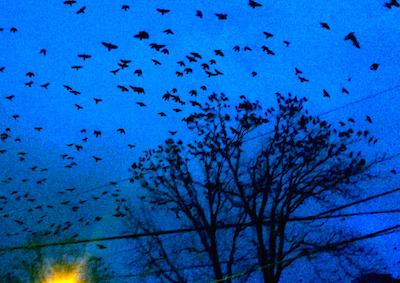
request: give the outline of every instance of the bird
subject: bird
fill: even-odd
[[[145,92],[144,88],[140,87],[133,86],[129,86],[133,91],[134,92],[138,93],[139,94],[145,94]]]
[[[47,53],[46,49],[42,49],[39,51],[39,55],[40,54],[45,56]]]
[[[135,103],[141,107],[143,107],[147,106],[145,103],[141,102],[137,102]]]
[[[331,98],[329,97],[331,97],[329,93],[328,94],[327,90],[323,89],[323,97]]]
[[[198,10],[196,10],[196,16],[200,18],[203,18],[203,14],[202,11]]]
[[[160,13],[162,15],[164,15],[170,12],[171,11],[167,9],[163,9],[157,8],[156,11]]]
[[[114,44],[107,42],[101,42],[103,46],[104,46],[106,47],[108,51],[114,50],[118,48],[118,46]]]
[[[372,118],[368,115],[366,115],[366,120],[368,123],[372,123]]]
[[[228,15],[226,14],[219,13],[215,13],[215,17],[216,16],[218,20],[227,20]]]
[[[263,33],[267,39],[273,37],[273,34],[272,34],[268,32],[264,31]]]
[[[378,69],[379,65],[378,63],[373,63],[372,65],[371,63],[370,70],[375,71]]]
[[[257,2],[253,0],[249,0],[249,3],[248,3],[250,7],[254,9],[254,8],[258,7],[262,7],[262,4]]]
[[[48,86],[51,84],[48,82],[39,86],[46,89],[48,89]]]
[[[354,33],[355,32],[351,32],[345,36],[344,40],[348,40],[352,42],[352,43],[356,48],[360,49],[360,45]]]
[[[121,128],[118,128],[117,131],[118,132],[121,134],[124,134],[125,136],[126,132],[125,129]]]
[[[321,27],[325,29],[330,30],[331,29],[329,25],[327,24],[329,23],[324,22],[320,22]]]
[[[94,159],[96,163],[102,160],[103,159],[97,156],[92,156],[93,160]]]
[[[103,101],[102,99],[98,98],[94,98],[92,99],[96,102],[94,103],[97,104]]]
[[[138,32],[135,36],[134,34],[134,38],[136,38],[140,40],[147,39],[149,39],[149,34],[145,31],[142,31]]]
[[[78,54],[77,56],[85,61],[87,59],[91,58],[92,56],[88,54]]]
[[[74,104],[77,109],[78,110],[84,109],[82,108],[84,107],[78,104]]]
[[[126,11],[130,9],[130,6],[125,4],[126,5],[122,5],[121,8],[122,10]]]
[[[64,1],[64,4],[67,5],[71,6],[77,2],[78,1],[72,0],[68,0]]]
[[[164,33],[170,35],[175,33],[171,30],[171,29],[167,29],[163,31]]]
[[[76,13],[77,14],[84,14],[86,10],[86,6],[84,6],[80,8]]]

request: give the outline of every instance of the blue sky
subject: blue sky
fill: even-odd
[[[83,199],[95,193],[90,189],[129,177],[128,167],[144,149],[155,146],[169,136],[168,130],[178,130],[178,136],[185,136],[184,125],[180,121],[190,108],[184,105],[182,113],[175,113],[172,109],[179,106],[161,99],[165,92],[177,87],[179,96],[188,100],[190,90],[197,89],[199,101],[212,91],[225,93],[234,101],[243,94],[252,99],[259,99],[266,108],[275,103],[275,91],[309,97],[309,107],[315,114],[339,107],[400,84],[400,44],[400,9],[386,9],[381,1],[372,0],[358,1],[304,1],[260,1],[264,6],[254,9],[250,8],[245,0],[229,1],[79,1],[70,8],[61,1],[39,0],[12,1],[0,0],[0,11],[0,67],[5,66],[4,72],[0,74],[0,131],[10,128],[11,139],[0,141],[0,149],[6,149],[7,153],[0,155],[0,180],[13,179],[0,185],[1,196],[18,190],[22,196],[27,191],[41,203],[57,205],[57,209],[32,215],[26,211],[32,205],[25,200],[9,202],[3,206],[3,212],[13,216],[0,224],[4,246],[27,241],[24,233],[14,237],[6,237],[4,231],[15,232],[20,230],[12,219],[23,219],[28,222],[43,214],[47,214],[47,223],[70,217],[59,201]],[[371,129],[380,141],[374,151],[391,154],[400,152],[399,112],[400,104],[397,97],[400,88],[330,113],[325,118],[334,122],[354,117],[363,125],[366,114],[373,118]],[[106,221],[81,230],[81,236],[102,236],[118,232],[120,227],[108,216],[116,204],[103,198],[98,203],[85,205],[83,215],[90,217],[102,213]],[[399,221],[399,216],[354,220],[354,227],[363,231]],[[391,271],[395,272],[399,254],[383,251],[383,247],[393,245],[398,239],[397,235],[373,242],[381,250]],[[208,78],[201,69],[200,64],[211,59],[216,59],[215,68],[223,72],[222,76]],[[393,188],[398,184],[397,176],[369,185],[372,192]],[[145,95],[119,91],[117,85],[130,85],[144,87]],[[193,69],[193,74],[177,77],[175,72],[183,70],[176,62],[182,60]],[[343,39],[350,32],[354,32],[361,45],[359,50]],[[153,42],[166,45],[171,54],[161,54],[148,46]],[[131,59],[129,68],[121,70],[114,76],[110,71],[118,68],[119,59]],[[60,158],[61,153],[73,156],[78,165],[72,169],[66,169],[67,161]],[[400,195],[378,202],[381,207],[395,207]],[[124,182],[117,186],[127,198],[134,195],[134,190]],[[202,55],[200,62],[190,64],[185,56],[194,51]],[[393,167],[399,170],[396,159],[378,167],[385,174]],[[143,30],[150,34],[150,39],[140,41],[132,36]],[[301,84],[295,75],[296,66],[310,82]],[[115,43],[119,48],[109,52],[101,45],[102,41]],[[275,51],[276,56],[269,56],[261,51],[262,44]],[[75,97],[62,86],[68,85],[82,93]],[[217,20],[215,13],[227,13],[229,18],[225,21]],[[25,162],[18,162],[18,152],[28,152]],[[75,186],[76,191],[62,195],[56,192]],[[84,148],[79,152],[65,144],[81,144]],[[171,9],[170,13],[163,16],[157,12],[157,8]],[[85,61],[76,56],[83,53],[89,54],[93,57]],[[143,69],[142,78],[132,74],[135,69]],[[319,22],[327,22],[332,30],[322,29]],[[94,138],[93,130],[102,130],[102,137]],[[379,63],[378,71],[369,70],[372,63]],[[86,6],[85,14],[74,13],[82,6]],[[322,89],[330,92],[331,98],[323,98]],[[201,10],[205,16],[201,19],[195,16],[197,10]],[[223,50],[224,57],[214,55],[214,50]],[[117,128],[125,128],[126,135],[117,134]],[[120,10],[123,4],[130,4],[129,11]],[[169,35],[162,32],[169,27],[175,34]],[[266,39],[263,31],[272,33],[274,37]],[[155,66],[150,59],[159,60],[163,65]],[[102,161],[95,163],[92,155],[102,157]],[[35,182],[43,178],[48,179],[42,186]],[[104,99],[97,105],[93,102],[94,97]],[[39,85],[50,82],[48,91]],[[232,51],[235,45],[242,47],[240,52]],[[249,46],[253,51],[243,52],[243,46]],[[26,72],[34,72],[34,78],[27,78]],[[343,86],[349,90],[349,95],[341,93]],[[81,70],[70,69],[75,65],[83,65]],[[139,107],[135,102],[144,102],[147,107]],[[83,109],[78,111],[73,104],[83,105]],[[39,54],[40,49],[46,49],[47,56]],[[12,27],[19,29],[15,34],[8,31]],[[202,84],[207,86],[207,93],[200,90]],[[35,81],[31,87],[24,86],[28,81]],[[19,144],[12,140],[18,136],[22,140]],[[15,94],[12,102],[4,98]],[[41,132],[34,131],[34,127],[43,127]],[[162,111],[166,113],[167,117],[156,115]],[[282,43],[286,40],[290,42],[289,48]],[[11,117],[16,114],[20,116],[16,121]],[[130,149],[127,144],[134,144],[136,148]],[[253,71],[258,72],[256,77],[250,76]],[[30,170],[34,165],[39,167],[36,171]],[[30,179],[22,185],[20,179]],[[46,167],[46,172],[36,172]],[[100,188],[96,194],[106,189]],[[87,142],[80,140],[87,137]]]

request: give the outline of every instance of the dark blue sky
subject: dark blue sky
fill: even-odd
[[[191,100],[188,91],[196,89],[200,100],[213,91],[226,93],[234,102],[242,93],[252,99],[258,99],[267,107],[275,103],[275,91],[309,97],[309,109],[317,113],[340,107],[400,84],[400,9],[386,9],[381,0],[347,1],[334,0],[330,1],[299,0],[295,1],[260,1],[264,6],[254,9],[249,7],[246,0],[228,1],[79,1],[70,8],[61,1],[39,0],[10,1],[1,0],[0,8],[0,65],[6,68],[0,75],[0,132],[10,129],[8,140],[0,141],[0,150],[7,150],[0,158],[0,180],[7,181],[0,184],[0,194],[9,197],[0,215],[9,214],[10,218],[1,220],[0,229],[3,246],[27,241],[26,234],[21,233],[15,237],[5,237],[7,232],[12,233],[20,231],[16,218],[32,224],[43,214],[47,215],[44,225],[69,216],[61,202],[65,200],[76,201],[105,191],[100,186],[129,177],[128,167],[144,149],[155,146],[169,136],[168,130],[178,130],[178,135],[185,137],[184,125],[180,121],[190,107],[162,101],[162,94],[175,88],[184,100]],[[380,140],[373,152],[392,154],[400,152],[398,88],[355,104],[344,107],[323,117],[335,122],[353,117],[364,125],[366,115],[372,116],[373,124],[369,127]],[[84,215],[90,217],[100,213],[105,220],[81,230],[81,236],[102,236],[118,233],[120,228],[109,215],[116,205],[113,201],[103,198],[100,202],[85,204]],[[399,240],[396,235],[373,242],[387,262],[391,272],[396,272],[399,254],[392,254],[392,246]],[[354,228],[364,232],[398,222],[400,218],[394,215],[352,221]],[[395,187],[398,183],[397,176],[392,176],[367,185],[372,193]],[[222,76],[208,78],[199,65],[212,59],[216,60],[215,68],[223,72]],[[31,213],[26,210],[39,203],[56,205],[56,209]],[[24,199],[18,201],[9,194],[16,190],[20,196],[27,192],[37,199],[35,205]],[[144,87],[145,94],[119,91],[117,85]],[[379,207],[396,207],[400,195],[379,201]],[[397,168],[398,160],[393,160],[378,167],[386,177],[390,169]],[[354,32],[362,48],[358,49],[343,38],[350,32]],[[177,77],[175,72],[184,70],[176,62],[182,60],[194,73]],[[132,60],[128,67],[114,75],[109,71],[117,69],[120,59]],[[150,43],[165,44],[170,54],[163,54],[149,47]],[[126,197],[134,195],[133,188],[122,182],[118,187]],[[194,63],[189,63],[185,56],[197,51],[203,58]],[[132,36],[145,29],[149,34],[151,39],[140,41]],[[73,156],[77,166],[71,169],[65,168],[71,161],[61,159],[62,154]],[[310,80],[301,84],[295,74],[295,67],[303,71],[302,75]],[[118,45],[118,49],[108,52],[101,42],[109,42]],[[263,44],[275,52],[275,56],[270,56],[260,50]],[[66,84],[82,94],[74,96],[62,86]],[[224,21],[218,20],[214,13],[226,13],[229,17]],[[74,192],[61,195],[56,193],[71,187],[77,188]],[[157,12],[157,7],[172,10],[164,16]],[[81,144],[83,148],[80,152],[66,144]],[[84,61],[76,55],[85,53],[93,57]],[[24,162],[18,161],[20,152],[27,152]],[[134,74],[135,69],[142,69],[144,75],[139,77]],[[329,23],[330,30],[322,29],[320,22]],[[95,138],[93,130],[101,130],[103,136]],[[379,63],[377,71],[369,70],[372,63]],[[216,56],[213,50],[223,50],[224,56]],[[203,18],[195,17],[196,10],[203,11]],[[83,6],[87,6],[84,14],[75,14]],[[125,128],[126,135],[118,134],[117,128]],[[128,11],[120,10],[123,4],[131,5]],[[329,91],[330,98],[323,97],[322,89]],[[91,156],[99,156],[103,161],[96,163]],[[104,100],[97,105],[92,101],[95,97]],[[267,39],[262,32],[270,32],[274,36]],[[154,66],[152,59],[160,61],[162,66]],[[174,34],[163,34],[164,29],[171,29]],[[235,45],[241,46],[240,52],[232,51]],[[201,85],[207,85],[207,93],[199,89]],[[341,92],[343,86],[350,91],[348,95]],[[139,107],[135,102],[144,102],[147,107]],[[79,70],[70,69],[75,65],[84,66]],[[26,72],[33,72],[36,76],[28,78]],[[160,117],[157,112],[166,112],[167,117]],[[47,55],[39,54],[40,49],[46,49]],[[184,110],[178,114],[173,109],[177,107]],[[244,46],[249,46],[253,51],[243,51]],[[84,106],[78,112],[74,104]],[[39,85],[50,83],[47,90]],[[18,28],[16,33],[9,32],[12,27]],[[11,102],[4,97],[15,95]],[[24,85],[33,80],[32,88]],[[283,41],[290,41],[289,48],[284,45]],[[36,183],[45,177],[44,185]],[[136,148],[130,149],[127,144],[134,144]],[[12,115],[20,115],[16,121]],[[39,133],[35,126],[43,128]],[[251,77],[254,70],[258,76]],[[48,171],[38,172],[45,167]],[[19,137],[22,142],[13,141]]]

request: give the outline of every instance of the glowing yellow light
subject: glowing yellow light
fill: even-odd
[[[49,275],[42,283],[82,283],[84,282],[80,279],[81,275],[80,270],[77,268],[72,269],[68,270],[57,268],[58,269],[53,269],[51,273]]]

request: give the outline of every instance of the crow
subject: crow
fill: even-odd
[[[114,44],[106,42],[101,42],[103,46],[105,46],[109,52],[110,51],[118,48],[118,46]]]
[[[320,22],[321,27],[325,29],[330,30],[330,26],[325,22]]]
[[[92,56],[88,54],[78,54],[77,56],[85,61],[86,59],[90,59]]]
[[[198,10],[196,12],[196,16],[200,18],[203,18],[203,14],[202,11]]]
[[[149,39],[149,34],[145,31],[142,31],[138,32],[135,36],[134,34],[134,38],[136,38],[140,40],[147,39]]]
[[[77,14],[84,14],[86,10],[86,6],[84,6],[80,8],[76,13]]]
[[[164,15],[170,12],[171,11],[167,9],[163,9],[157,8],[156,11],[160,13],[162,14],[160,15]]]
[[[253,0],[249,0],[249,3],[248,3],[250,7],[254,9],[254,8],[259,7],[260,7],[263,5]]]
[[[375,71],[378,69],[379,65],[378,63],[374,63],[370,66],[370,70]]]
[[[227,20],[228,15],[227,14],[217,13],[214,15],[216,16],[218,20]]]
[[[65,3],[63,4],[71,6],[77,2],[78,1],[72,0],[68,0],[63,2]]]
[[[125,11],[129,10],[130,6],[128,5],[123,5],[122,4],[121,9]]]
[[[345,40],[350,40],[355,47],[359,49],[360,49],[360,45],[356,37],[355,36],[354,32],[351,32],[345,36],[344,39]]]
[[[141,87],[130,86],[130,87],[133,91],[134,92],[138,93],[139,94],[145,94],[145,90]]]
[[[102,160],[102,158],[96,156],[92,156],[93,160],[94,159],[96,163]]]

